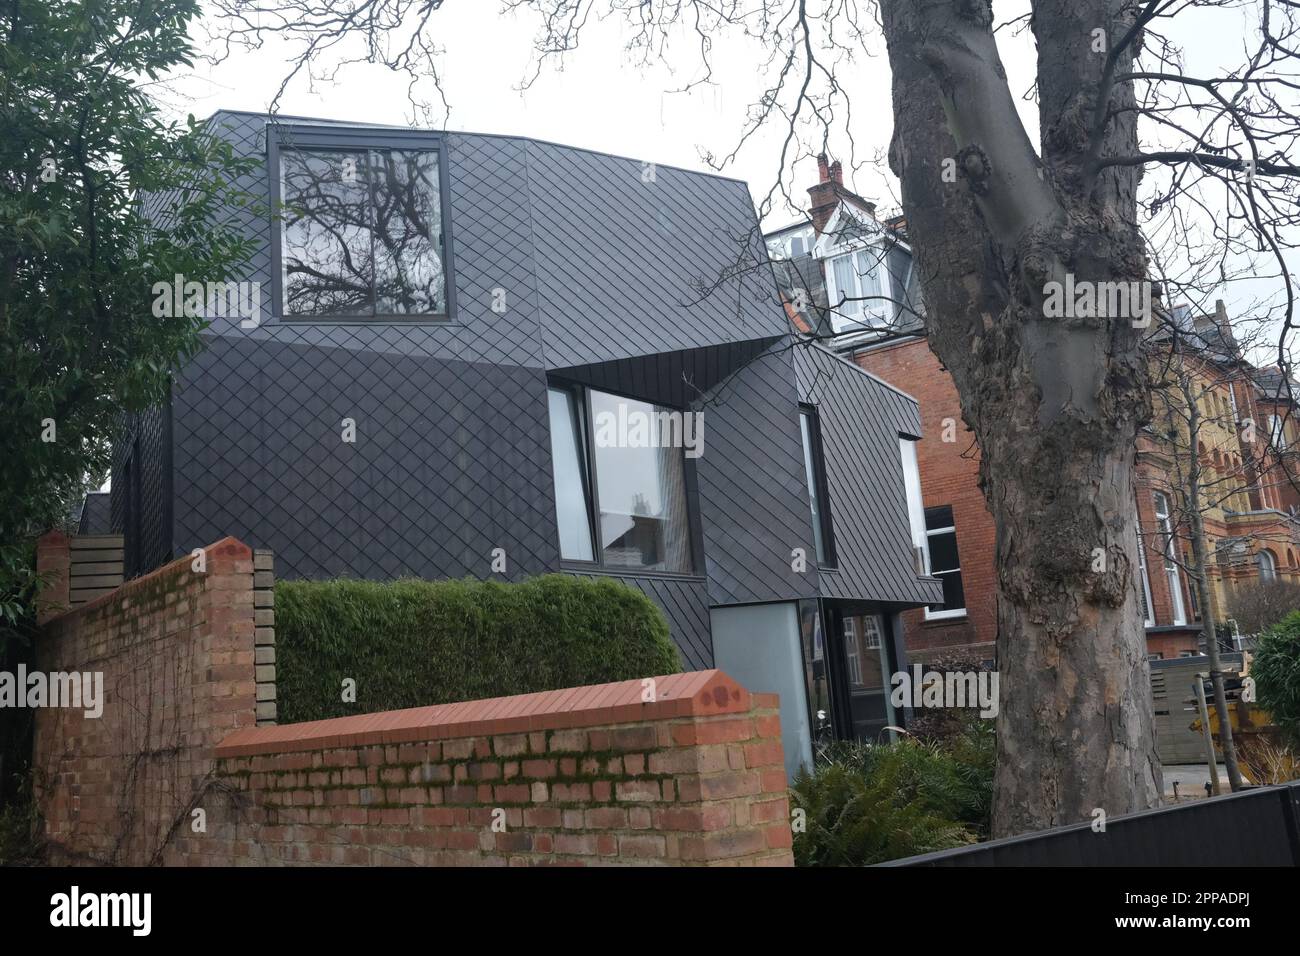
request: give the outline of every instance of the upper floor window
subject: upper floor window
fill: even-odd
[[[1284,428],[1283,421],[1278,415],[1271,415],[1269,420],[1270,426],[1270,440],[1275,451],[1285,451],[1287,447],[1287,442]]]
[[[1263,583],[1270,582],[1276,580],[1276,563],[1271,552],[1264,548],[1256,553],[1255,557],[1257,566],[1259,580]]]
[[[552,387],[548,393],[556,509],[561,555],[564,560],[591,562],[607,568],[679,573],[692,572],[692,537],[688,517],[683,447],[621,429],[617,423],[639,422],[662,423],[667,416],[684,414],[645,402],[590,389]]]
[[[944,600],[942,604],[927,607],[925,615],[927,619],[963,616],[966,612],[966,608],[954,519],[951,505],[925,509],[925,518],[931,567],[930,573],[942,581]]]
[[[812,407],[800,406],[800,423],[805,463],[805,474],[810,503],[815,550],[818,566],[831,567],[835,564],[826,479],[822,449],[819,418],[816,411]]]
[[[1169,499],[1164,493],[1156,492],[1153,496],[1156,527],[1161,540],[1164,570],[1171,603],[1172,625],[1186,625],[1186,615],[1183,597],[1181,578],[1178,565],[1173,523]]]
[[[905,496],[913,546],[913,562],[916,575],[930,575],[930,563],[927,533],[918,462],[917,449],[918,441],[899,435],[900,454],[903,468]]]
[[[287,318],[389,319],[445,318],[448,313],[439,153],[429,149],[319,149],[281,148],[279,152],[280,213],[280,313]]]
[[[886,303],[884,297],[888,295],[884,277],[883,250],[875,245],[831,258],[829,299],[833,329],[837,332],[870,326],[883,320],[886,314]]]
[[[1140,526],[1137,533],[1140,583],[1139,587],[1143,616],[1144,625],[1149,628],[1155,625],[1150,585],[1145,554],[1145,546]]]

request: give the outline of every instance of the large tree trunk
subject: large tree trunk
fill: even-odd
[[[1139,351],[1141,333],[1128,318],[1046,318],[1043,305],[1046,283],[1144,280],[1146,264],[1135,220],[1136,171],[1097,172],[1087,145],[1106,55],[1091,52],[1091,28],[1105,27],[1113,43],[1132,25],[1119,0],[1060,0],[1034,4],[1040,61],[1041,163],[1021,125],[996,49],[988,0],[881,0],[892,71],[895,127],[890,164],[901,180],[904,211],[922,282],[931,347],[951,373],[981,450],[981,482],[997,531],[1000,703],[993,834],[1006,835],[1134,811],[1159,804],[1162,783],[1154,743],[1145,638],[1134,574],[1137,542],[1133,474],[1136,432],[1150,415],[1146,370]],[[1131,149],[1135,135],[1130,121],[1108,123],[1100,154]],[[1109,95],[1112,106],[1131,99],[1131,90],[1121,84]],[[944,181],[946,159],[957,160],[957,182]],[[1118,73],[1130,68],[1131,51],[1118,58]]]

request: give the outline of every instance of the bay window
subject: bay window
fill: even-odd
[[[641,438],[631,439],[604,424],[634,420],[657,422],[672,411],[660,406],[591,389],[554,387],[548,390],[556,515],[562,559],[613,569],[690,574],[693,568],[691,527],[687,507],[684,449],[673,444]]]

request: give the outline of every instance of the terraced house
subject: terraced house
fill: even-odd
[[[943,587],[914,563],[915,445],[922,430],[916,400],[831,352],[792,338],[744,182],[529,139],[220,112],[209,127],[261,166],[242,186],[272,212],[230,209],[260,245],[247,277],[249,314],[210,310],[204,350],[177,376],[166,405],[131,422],[118,445],[112,479],[111,526],[124,532],[129,577],[227,535],[273,552],[280,578],[521,578],[548,572],[608,576],[644,591],[662,608],[688,668],[721,667],[751,690],[780,692],[788,767],[809,761],[815,738],[875,738],[907,718],[891,708],[885,688],[902,655],[901,612],[939,601]]]

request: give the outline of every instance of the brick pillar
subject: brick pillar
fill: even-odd
[[[67,610],[70,605],[70,586],[71,544],[70,537],[62,531],[50,531],[38,540],[36,548],[36,568],[43,581],[38,593],[37,604],[37,623],[43,624]]]

